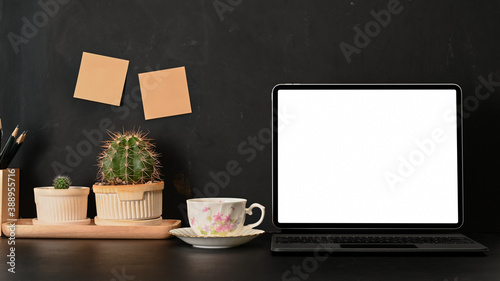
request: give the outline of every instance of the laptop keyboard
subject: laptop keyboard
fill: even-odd
[[[422,237],[416,236],[407,237],[403,236],[392,237],[390,236],[327,236],[329,235],[321,236],[297,236],[282,236],[276,237],[276,242],[280,244],[351,244],[349,243],[356,244],[473,244],[474,242],[466,237],[449,237],[437,236],[439,237],[427,236]]]

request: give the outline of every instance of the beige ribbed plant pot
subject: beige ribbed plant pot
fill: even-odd
[[[89,224],[91,220],[86,217],[87,213],[88,197],[90,189],[89,187],[76,187],[72,186],[68,189],[56,189],[53,187],[38,187],[34,188],[35,199],[37,214],[37,219],[33,219],[33,224],[47,224],[51,225],[58,224]]]
[[[131,221],[131,224],[137,225],[139,220],[147,220],[160,218],[162,214],[162,195],[164,187],[164,182],[133,185],[93,185],[93,192],[95,193],[97,213],[96,224],[109,225],[118,220],[125,224],[127,223],[122,221]]]

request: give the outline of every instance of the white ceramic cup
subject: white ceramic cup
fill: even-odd
[[[238,198],[198,198],[196,199],[187,199],[187,205],[189,222],[192,230],[199,236],[234,236],[239,234],[245,229],[251,229],[261,224],[264,218],[265,212],[265,207],[254,202],[249,208],[245,208],[247,200]],[[260,218],[256,223],[245,225],[244,224],[246,214],[252,215],[252,208],[258,207],[262,213]]]

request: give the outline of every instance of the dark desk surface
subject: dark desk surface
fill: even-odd
[[[477,234],[468,236],[491,248],[489,253],[476,255],[442,254],[339,254],[318,257],[298,254],[276,255],[270,252],[270,235],[266,234],[240,247],[222,250],[208,250],[194,248],[176,238],[165,240],[62,240],[40,239],[17,239],[15,247],[16,265],[14,274],[7,272],[8,239],[0,239],[0,256],[1,265],[0,280],[65,280],[69,281],[84,280],[130,281],[135,280],[292,280],[381,280],[385,281],[398,280],[475,281],[500,280],[500,234]]]

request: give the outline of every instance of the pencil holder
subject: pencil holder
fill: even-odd
[[[7,168],[9,169],[0,169],[0,214],[1,222],[3,223],[10,220],[15,221],[19,216],[19,189],[20,169]]]

